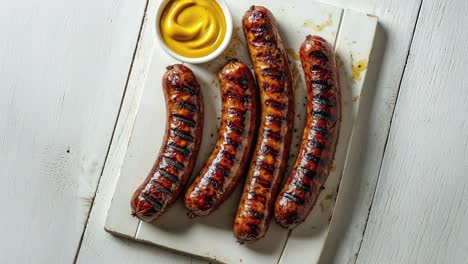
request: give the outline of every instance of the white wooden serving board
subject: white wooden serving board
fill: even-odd
[[[107,216],[105,228],[109,232],[136,240],[226,263],[314,263],[318,261],[330,227],[330,221],[342,173],[345,168],[345,162],[355,120],[358,112],[359,98],[364,85],[367,63],[372,46],[377,21],[376,17],[319,3],[297,0],[282,2],[262,0],[254,1],[240,1],[228,0],[231,10],[235,27],[231,43],[225,52],[214,61],[200,65],[190,65],[202,87],[204,99],[204,126],[202,144],[195,169],[194,174],[199,171],[213,149],[217,136],[220,123],[221,105],[219,88],[216,74],[220,67],[229,59],[235,57],[250,65],[249,59],[241,27],[241,18],[245,11],[253,4],[266,6],[272,11],[278,21],[281,33],[289,54],[294,74],[296,110],[292,148],[287,174],[295,160],[305,120],[305,83],[297,52],[306,35],[311,34],[319,35],[334,44],[338,62],[342,99],[343,120],[333,168],[315,208],[304,223],[291,232],[280,228],[273,220],[265,238],[251,245],[239,245],[233,237],[232,227],[242,186],[211,216],[189,219],[186,215],[186,211],[180,199],[153,225],[141,221],[131,216],[130,200],[134,191],[147,175],[158,153],[164,131],[166,119],[165,104],[161,87],[161,79],[166,66],[177,62],[163,52],[162,48],[156,43],[149,49],[143,49],[151,59],[149,65],[141,68],[142,74],[136,76],[147,76],[144,87],[132,132],[128,142],[127,151],[120,171],[119,178]],[[143,28],[152,27],[152,30],[142,30],[142,34],[150,34],[142,37],[155,39],[155,8],[160,0],[149,0]]]

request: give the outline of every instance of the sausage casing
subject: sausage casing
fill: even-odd
[[[261,119],[259,123],[258,138],[248,172],[247,177],[234,224],[234,235],[240,243],[258,240],[265,235],[271,218],[273,204],[286,167],[291,141],[294,111],[292,75],[288,62],[286,53],[273,16],[269,10],[260,6],[252,6],[245,14],[242,21],[244,33],[253,65],[260,93]]]
[[[300,58],[305,76],[307,95],[307,112],[306,123],[297,159],[288,180],[277,198],[275,205],[275,219],[282,226],[290,229],[304,221],[316,202],[325,181],[330,171],[334,157],[339,134],[341,117],[341,105],[340,94],[335,57],[332,47],[323,38],[308,35],[300,48]]]
[[[177,198],[185,186],[192,172],[198,153],[201,141],[203,121],[203,104],[200,86],[191,70],[187,67],[181,64],[177,64],[172,66],[168,66],[162,82],[163,90],[166,102],[166,108],[167,118],[165,134],[159,154],[149,174],[141,186],[137,189],[132,198],[131,203],[133,214],[142,220],[152,222],[164,212]]]
[[[252,149],[252,144],[256,130],[257,110],[257,91],[253,76],[248,66],[236,60],[230,60],[220,71],[218,75],[220,83],[222,102],[222,117],[220,130],[218,139],[214,149],[209,158],[198,175],[188,189],[184,198],[184,202],[190,216],[194,216],[207,215],[214,211],[232,192],[238,184],[244,173],[245,168]]]

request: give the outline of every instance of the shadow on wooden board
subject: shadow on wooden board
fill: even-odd
[[[337,220],[336,224],[330,231],[320,259],[320,263],[335,263],[335,254],[340,247],[343,240],[342,239],[347,231],[356,227],[350,226],[350,220],[354,214],[358,206],[364,206],[356,204],[360,188],[364,184],[363,174],[362,158],[366,155],[367,147],[369,138],[373,136],[369,134],[369,125],[370,116],[374,111],[376,105],[385,102],[377,102],[375,98],[377,85],[381,72],[381,65],[385,58],[385,51],[388,39],[387,33],[380,23],[378,22],[374,39],[374,46],[370,57],[373,60],[369,62],[368,71],[366,77],[364,91],[360,98],[361,102],[357,121],[352,137],[352,144],[350,147],[346,164],[356,164],[346,169],[347,176],[342,179],[349,178],[349,183],[343,183],[339,186],[346,186],[346,189],[342,190],[340,200],[346,201],[346,204],[341,204],[340,208],[335,207],[333,218]],[[367,221],[367,218],[361,221]],[[357,255],[358,248],[355,253]],[[370,187],[375,189],[375,186]]]

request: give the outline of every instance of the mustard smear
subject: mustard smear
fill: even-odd
[[[324,23],[320,24],[315,24],[311,22],[307,21],[302,24],[306,27],[310,27],[314,29],[315,29],[315,31],[319,32],[323,31],[326,27],[333,25],[332,14],[328,14],[328,18]]]
[[[366,70],[368,65],[368,61],[366,60],[359,60],[355,65],[353,56],[351,53],[350,58],[351,56],[351,62],[352,72],[351,81],[354,83],[361,80],[361,73],[365,70]]]

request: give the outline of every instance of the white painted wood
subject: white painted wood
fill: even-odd
[[[119,173],[123,158],[127,149],[129,139],[140,100],[146,78],[148,65],[150,61],[150,57],[145,54],[151,54],[154,46],[153,22],[148,20],[148,14],[155,14],[155,4],[150,4],[146,10],[145,19],[142,24],[141,35],[138,41],[138,47],[133,61],[132,68],[124,99],[106,163],[84,236],[81,248],[76,263],[172,263],[176,264],[189,263],[194,263],[190,257],[148,245],[127,240],[116,237],[106,232],[103,228],[109,206]]]
[[[2,234],[0,241],[0,263],[71,263],[75,255],[93,199],[116,119],[139,30],[144,1],[107,0],[97,1],[42,1],[32,0],[28,1],[1,1],[0,6],[0,83],[0,200],[4,207],[0,223]]]
[[[238,194],[229,199],[223,207],[212,216],[195,220],[191,220],[186,217],[184,208],[180,201],[158,220],[157,226],[139,222],[130,215],[129,201],[133,192],[143,179],[151,167],[160,145],[162,137],[165,112],[164,103],[160,88],[161,77],[167,64],[175,63],[172,59],[165,55],[160,47],[156,45],[153,54],[157,59],[152,60],[148,72],[153,73],[148,76],[128,147],[106,223],[106,229],[111,232],[144,241],[161,245],[165,247],[231,263],[242,261],[249,263],[254,261],[269,262],[278,260],[288,233],[272,223],[267,238],[253,247],[239,246],[234,240],[232,234],[232,222],[225,219],[233,219],[237,205]],[[311,3],[309,9],[316,13],[305,13],[294,10],[299,5],[292,1],[289,5],[275,6],[268,5],[275,14],[281,26],[287,24],[297,24],[295,31],[282,31],[296,73],[300,73],[300,63],[294,55],[306,34],[320,34],[334,44],[342,9]],[[238,57],[245,62],[249,61],[240,30],[240,18],[249,4],[236,5],[232,2],[231,7],[237,29],[232,43],[225,54],[217,62],[192,67],[204,87],[205,103],[206,107],[203,144],[196,170],[199,168],[211,151],[216,137],[217,122],[213,122],[220,113],[219,91],[217,87],[216,72],[226,59],[233,56]],[[358,80],[352,93],[345,91],[352,90],[349,85],[342,85],[348,89],[344,91],[345,102],[343,111],[350,117],[343,124],[343,142],[340,148],[341,164],[334,181],[330,180],[331,184],[327,185],[326,193],[333,193],[337,188],[347,148],[350,133],[354,124],[354,118],[352,113],[356,113],[359,100],[354,100],[359,93],[363,82]],[[304,86],[302,75],[296,74],[298,86],[296,97],[296,129],[293,146],[299,141],[303,127],[304,107]],[[371,45],[360,44],[356,44],[344,34],[343,45],[348,45],[357,61],[368,57]],[[359,32],[372,42],[376,19],[360,14],[363,19],[346,30],[354,29],[362,23],[369,26],[361,27]],[[325,210],[318,210],[315,216],[327,226],[333,201],[321,203]],[[315,249],[314,258],[318,258],[326,231]],[[347,66],[351,64],[349,52],[346,48],[346,58],[342,59]],[[343,81],[350,83],[349,74],[343,74]],[[154,21],[154,13],[148,12],[148,21]],[[294,14],[294,20],[287,22],[291,15]],[[148,34],[154,37],[154,32],[149,30]],[[360,73],[363,81],[366,72]],[[150,7],[155,3],[149,2]],[[133,107],[139,107],[137,103]],[[291,163],[295,162],[293,157]]]
[[[358,259],[358,263],[468,263],[468,257],[468,79],[466,67],[468,61],[466,54],[468,35],[467,29],[468,19],[465,12],[468,8],[468,2],[463,0],[448,2],[444,1],[424,0],[422,6],[407,66],[402,83],[375,197],[361,250]]]
[[[314,263],[318,260],[329,230],[334,228],[329,223],[339,186],[341,191],[347,190],[349,186],[339,184],[344,167],[351,135],[358,112],[359,104],[359,98],[363,92],[369,92],[371,88],[366,91],[361,91],[365,80],[369,56],[372,48],[377,21],[377,17],[364,15],[350,10],[344,10],[339,32],[335,47],[339,71],[342,107],[342,117],[340,134],[332,170],[325,184],[325,188],[319,197],[316,205],[305,222],[301,224],[292,231],[289,237],[281,259],[280,263]],[[321,250],[310,251],[313,247]]]
[[[419,7],[421,1],[377,0],[331,0],[330,2],[340,6],[351,8],[376,15],[379,19],[373,50],[368,69],[365,90],[371,90],[360,97],[360,110],[354,131],[342,185],[350,187],[340,191],[339,200],[335,207],[334,216],[332,222],[333,228],[330,232],[321,257],[321,263],[354,263],[361,243],[379,172],[385,144],[387,137],[393,110],[411,38]]]
[[[34,148],[24,147],[24,133],[33,129],[33,123],[25,127],[25,122],[34,122],[34,128],[44,125],[44,119],[51,119],[58,110],[59,92],[55,92],[57,84],[68,85],[76,81],[77,76],[84,76],[97,83],[108,85],[114,95],[122,77],[120,69],[122,64],[130,63],[129,53],[122,51],[123,39],[134,41],[137,35],[128,33],[127,27],[140,23],[140,17],[135,18],[134,8],[141,8],[142,2],[128,4],[119,0],[111,2],[107,1],[74,3],[53,1],[20,3],[16,1],[5,1],[0,4],[0,26],[3,37],[0,41],[0,72],[2,99],[0,136],[1,140],[2,180],[5,172],[16,172],[16,167],[31,166],[30,172],[38,171],[37,148],[58,137],[65,137],[62,132],[50,135],[43,131],[35,131]],[[378,15],[380,23],[377,33],[375,55],[368,72],[368,82],[373,88],[374,93],[361,98],[361,109],[366,115],[360,114],[355,131],[364,143],[351,146],[356,154],[351,157],[361,162],[348,171],[354,171],[352,184],[354,191],[346,196],[352,203],[337,211],[343,215],[334,219],[343,219],[342,230],[334,229],[329,236],[335,236],[333,243],[325,247],[335,263],[352,263],[359,246],[377,178],[384,145],[412,31],[420,1],[376,0],[330,0],[326,2]],[[83,263],[173,263],[183,263],[187,257],[172,259],[173,254],[164,250],[118,239],[102,231],[105,214],[112,195],[115,174],[105,173],[96,199],[79,259],[83,256]],[[20,232],[1,241],[0,261],[20,254],[12,247],[18,243],[24,243],[19,261],[31,258],[38,262],[42,260],[51,261],[51,247],[59,244],[60,251],[54,250],[54,258],[69,250],[69,228],[41,230],[48,215],[41,209],[33,226],[33,235]],[[32,225],[29,221],[31,208],[40,208],[34,203],[19,215],[7,208],[10,219],[4,219],[1,223],[11,227]],[[75,108],[89,109],[88,95],[85,100],[75,92],[83,90],[89,95],[87,84],[80,80],[74,93],[67,95],[68,101],[76,101]],[[36,190],[28,189],[30,196],[40,199],[47,193],[47,200],[56,199],[55,192],[55,184],[40,184]],[[109,66],[104,77],[99,71],[104,68],[99,51],[108,52],[117,46],[121,51],[111,57],[119,57],[118,61],[109,59]],[[73,138],[98,138],[101,132],[88,129],[77,132],[77,125],[66,131],[82,134]],[[33,103],[32,99],[25,101],[27,96],[42,98],[40,113],[28,109]],[[75,121],[94,119],[94,112],[90,119],[87,111],[71,115]],[[56,81],[49,76],[43,77],[43,68],[60,73],[55,75]],[[65,55],[68,50],[74,47],[82,50],[77,56]],[[100,59],[98,65],[89,62],[82,55]],[[26,160],[10,156],[37,153]],[[68,214],[74,214],[77,207],[67,204]],[[90,74],[86,71],[91,65],[99,69]],[[8,202],[13,206],[21,207],[25,202]],[[4,198],[11,200],[2,189],[1,201],[5,203]],[[12,109],[7,100],[12,100],[17,107]],[[51,225],[58,225],[64,221],[55,219]],[[41,244],[30,245],[31,241],[37,241],[39,236]],[[35,87],[42,92],[31,93],[31,87]],[[55,206],[53,210],[55,218],[60,210]],[[463,243],[453,244],[454,251]],[[87,157],[96,152],[86,151]],[[109,112],[117,111],[106,106]],[[64,71],[72,66],[74,71]],[[12,92],[12,82],[17,90]],[[23,149],[19,154],[14,148]],[[451,17],[461,13],[456,11]],[[332,263],[330,259],[322,263]],[[107,104],[108,100],[98,102]],[[426,23],[438,23],[434,20]],[[49,130],[55,130],[52,124]],[[14,178],[8,178],[10,184]],[[29,59],[34,56],[34,63]],[[3,165],[12,162],[8,167]]]

